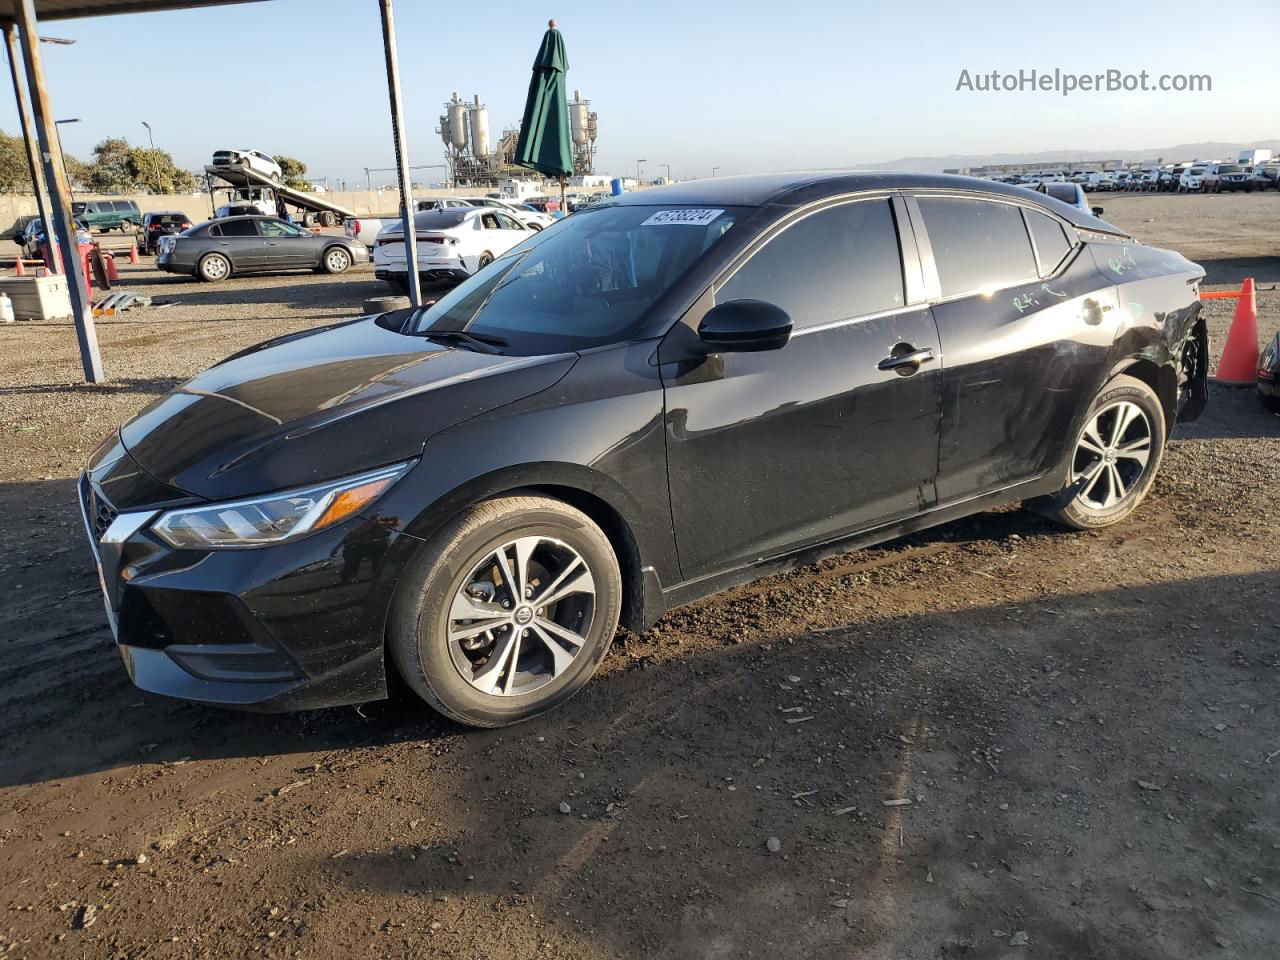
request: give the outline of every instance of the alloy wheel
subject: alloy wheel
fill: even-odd
[[[227,261],[220,256],[216,255],[207,259],[202,266],[202,272],[209,280],[219,280],[225,278],[229,272]]]
[[[528,694],[563,675],[585,646],[595,613],[596,587],[590,570],[577,550],[557,539],[534,535],[511,540],[487,553],[464,577],[451,602],[446,628],[449,652],[457,671],[472,687],[490,696],[516,696]]]
[[[1152,427],[1146,413],[1132,401],[1122,400],[1105,407],[1094,414],[1080,436],[1073,460],[1073,481],[1078,488],[1077,501],[1084,507],[1094,510],[1107,510],[1117,505],[1137,487],[1147,469],[1152,451]]]
[[[336,249],[330,252],[327,257],[327,264],[330,270],[336,273],[345,271],[350,266],[350,259],[348,255],[344,250]]]

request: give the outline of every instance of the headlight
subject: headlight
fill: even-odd
[[[152,530],[167,543],[181,549],[241,548],[268,545],[298,538],[331,526],[351,516],[377,499],[405,473],[411,464],[402,464],[317,486],[237,501],[168,511],[153,524]]]

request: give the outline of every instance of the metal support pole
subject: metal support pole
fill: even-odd
[[[392,127],[401,199],[404,244],[409,297],[412,305],[417,308],[422,302],[421,282],[418,270],[417,247],[408,154],[402,119],[402,107],[392,5],[392,0],[378,0],[381,15]]]
[[[3,26],[6,46],[27,159],[39,216],[44,228],[44,235],[51,238],[54,234],[45,181],[36,146],[36,137],[30,109],[21,78],[20,54],[16,27],[10,22]]]
[[[61,154],[57,147],[57,133],[44,80],[37,24],[33,0],[13,0],[14,15],[21,29],[21,41],[36,131],[50,196],[53,223],[63,262],[85,377],[88,382],[99,383],[105,381],[88,294],[88,289],[70,208],[70,190]]]

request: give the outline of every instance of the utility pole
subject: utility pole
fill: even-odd
[[[637,184],[638,186],[641,176],[641,164],[648,161],[644,159],[637,159],[637,172],[636,176]]]
[[[38,210],[46,238],[54,236],[54,230],[44,175],[37,150],[37,139],[26,94],[22,86],[20,74],[21,67],[17,31],[13,23],[5,23],[3,27],[13,83],[29,170]]]
[[[13,0],[13,12],[21,30],[21,40],[36,132],[50,195],[53,224],[62,256],[85,377],[88,382],[99,383],[105,380],[97,341],[95,324],[89,305],[88,291],[70,209],[70,189],[60,151],[56,152],[57,133],[44,80],[34,0]]]
[[[392,4],[392,0],[378,0],[382,23],[391,117],[402,208],[403,235],[409,296],[412,306],[419,307],[422,302],[421,283],[418,270],[417,249],[408,152],[402,119],[402,108]],[[27,5],[33,0],[23,0]]]

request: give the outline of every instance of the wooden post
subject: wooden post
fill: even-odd
[[[13,0],[14,16],[21,29],[21,41],[36,133],[47,184],[49,188],[52,220],[64,267],[85,377],[88,382],[100,383],[105,381],[88,294],[83,262],[79,254],[77,235],[70,207],[70,189],[58,144],[58,137],[45,84],[39,45],[38,27],[33,0]]]
[[[16,28],[13,23],[5,23],[3,27],[11,71],[11,75],[33,190],[40,219],[43,225],[46,238],[54,235],[44,175],[41,167],[36,145],[36,137],[29,105],[21,80],[21,58]]]

